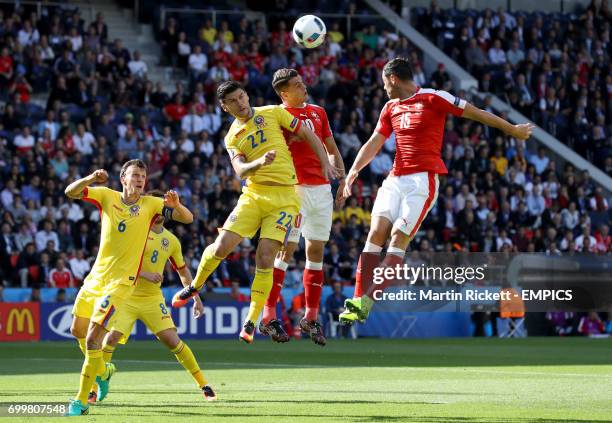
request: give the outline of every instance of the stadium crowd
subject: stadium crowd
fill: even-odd
[[[428,10],[418,8],[413,11],[413,23],[420,31],[428,36],[471,73],[479,79],[481,91],[494,93],[607,173],[612,176],[612,46],[610,40],[610,27],[612,15],[607,1],[592,1],[586,9],[576,13],[508,12],[500,8],[495,12],[489,9],[483,11],[450,9],[442,10],[434,0]],[[433,81],[439,87],[444,86],[448,79],[443,76]]]
[[[163,50],[162,62],[176,67],[187,76],[188,83],[178,82],[174,93],[165,92],[162,85],[147,80],[147,67],[137,51],[128,51],[120,40],[111,38],[101,13],[91,25],[85,25],[79,14],[52,9],[42,18],[26,8],[0,9],[0,97],[4,105],[0,117],[0,278],[7,287],[78,286],[97,254],[100,215],[93,205],[68,199],[62,192],[67,184],[99,167],[109,170],[111,188],[121,190],[117,176],[121,164],[129,158],[141,158],[149,164],[149,189],[175,189],[196,218],[191,226],[171,225],[181,242],[188,266],[195,272],[204,247],[210,243],[237,200],[241,184],[233,172],[222,142],[229,121],[219,108],[213,93],[218,82],[231,78],[245,84],[254,106],[279,102],[270,85],[272,72],[281,67],[296,67],[309,86],[314,103],[326,107],[332,129],[348,167],[362,144],[371,135],[386,99],[379,73],[387,59],[400,55],[411,58],[417,83],[448,90],[471,101],[469,93],[455,91],[442,66],[431,75],[424,75],[420,51],[406,39],[368,24],[349,36],[339,22],[328,21],[328,40],[323,48],[305,52],[293,43],[287,21],[253,22],[247,20],[221,21],[215,28],[209,20],[195,31],[184,32],[180,20],[170,17],[158,36]],[[543,148],[531,153],[525,145],[494,130],[448,116],[442,155],[450,173],[441,179],[439,200],[410,248],[423,251],[538,251],[556,254],[567,251],[612,252],[608,201],[586,172],[580,172],[571,164],[557,165]],[[334,213],[334,224],[324,259],[327,283],[339,281],[349,285],[354,279],[358,257],[368,232],[372,202],[393,161],[394,139],[389,139],[380,154],[362,173],[346,206]],[[569,104],[581,104],[584,89],[591,100],[578,114],[596,124],[598,113],[609,110],[608,97],[600,98],[599,81],[611,73],[602,67],[594,77],[594,66],[579,72],[569,64],[561,83],[579,78],[578,97]],[[254,269],[253,245],[247,241],[218,268],[208,286],[249,285]],[[305,262],[302,248],[287,273],[286,286],[299,286]],[[179,283],[173,272],[167,271],[164,286]],[[552,64],[550,47],[537,64]],[[535,93],[530,116],[540,119]],[[556,76],[542,85],[550,92],[559,80]],[[482,75],[498,75],[488,64],[481,69]],[[43,95],[47,100],[43,108],[31,98]],[[532,47],[541,53],[545,39],[538,39]],[[565,38],[580,41],[578,33],[563,32]],[[593,54],[600,50],[601,40],[592,39]],[[525,28],[525,38],[530,40],[535,32]],[[610,167],[610,154],[603,165]]]

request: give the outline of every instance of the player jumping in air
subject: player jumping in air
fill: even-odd
[[[260,228],[260,237],[256,253],[256,268],[251,290],[251,301],[249,311],[239,336],[244,342],[252,343],[256,322],[272,287],[273,279],[272,275],[274,259],[283,244],[300,209],[300,202],[293,187],[297,181],[294,165],[282,131],[283,128],[305,140],[315,152],[320,164],[322,174],[329,178],[337,177],[336,171],[331,165],[324,149],[314,133],[300,121],[280,106],[250,107],[248,94],[236,81],[226,81],[217,88],[217,96],[223,110],[235,118],[225,138],[225,144],[237,175],[242,179],[246,178],[247,182],[236,206],[224,224],[217,239],[204,250],[197,274],[191,285],[176,293],[171,304],[176,307],[182,306],[201,289],[209,276],[219,264],[245,237],[252,238]]]
[[[287,245],[279,254],[274,262],[273,285],[265,306],[262,320],[259,327],[262,334],[269,335],[275,342],[286,342],[290,339],[283,327],[276,317],[276,306],[283,284],[286,270],[302,233],[306,241],[306,264],[303,278],[306,306],[305,316],[300,322],[300,328],[309,335],[316,344],[324,346],[326,342],[321,325],[318,321],[319,306],[324,279],[323,268],[324,245],[329,239],[332,224],[333,200],[330,182],[322,172],[315,153],[308,144],[287,134],[286,138],[290,140],[289,146],[299,181],[295,189],[301,201],[301,210],[290,232]],[[308,103],[308,89],[295,69],[279,69],[274,74],[272,84],[276,92],[282,100],[284,108],[312,130],[322,142],[334,165],[340,172],[340,176],[344,177],[344,165],[330,128],[326,112],[324,108]],[[340,195],[344,184],[342,183],[338,192]]]
[[[382,109],[377,126],[371,137],[361,148],[347,176],[343,197],[351,196],[351,188],[359,173],[376,155],[388,137],[394,132],[396,137],[396,153],[393,168],[379,190],[373,206],[371,228],[363,251],[359,259],[354,297],[345,301],[345,310],[339,317],[340,322],[350,324],[356,321],[365,321],[374,303],[373,292],[384,289],[394,282],[387,278],[379,285],[372,284],[374,266],[378,267],[383,246],[391,235],[390,243],[382,267],[394,267],[402,262],[407,247],[437,199],[439,182],[437,176],[448,172],[441,158],[441,150],[446,116],[449,112],[455,116],[467,118],[501,130],[510,136],[522,140],[530,137],[534,125],[528,123],[514,125],[486,111],[482,110],[447,92],[420,88],[412,81],[412,71],[408,59],[396,58],[385,64],[382,73],[385,91],[390,99]],[[369,285],[367,292],[362,292],[364,282]]]
[[[104,376],[98,379],[101,399],[107,394],[109,373],[102,357],[102,340],[121,313],[123,303],[133,292],[139,275],[149,229],[158,215],[162,215],[182,223],[191,223],[193,219],[191,212],[180,203],[177,193],[173,191],[166,192],[164,199],[142,195],[146,183],[147,167],[141,160],[130,160],[121,167],[120,178],[123,189],[121,193],[105,187],[89,187],[95,183],[106,183],[109,174],[104,170],[97,170],[88,176],[71,183],[65,190],[65,194],[71,199],[82,199],[95,204],[101,215],[101,237],[99,251],[95,262],[76,298],[73,311],[72,333],[76,336],[85,355],[81,373],[78,393],[75,399],[70,402],[68,415],[89,414],[88,395],[98,374]]]
[[[164,216],[158,216],[150,230],[143,259],[142,267],[134,292],[124,303],[121,315],[105,338],[103,346],[103,358],[106,363],[110,362],[117,343],[125,344],[137,320],[141,320],[146,326],[175,356],[177,360],[193,378],[207,401],[216,401],[216,395],[214,391],[208,384],[189,346],[180,339],[161,291],[161,287],[165,265],[169,259],[173,268],[178,274],[183,285],[188,287],[192,280],[192,276],[184,261],[180,242],[177,237],[162,226],[165,220]],[[194,296],[193,315],[195,319],[203,315],[204,308],[199,296]],[[90,403],[95,402],[95,395],[90,394]],[[155,192],[149,194],[157,197],[161,196]]]

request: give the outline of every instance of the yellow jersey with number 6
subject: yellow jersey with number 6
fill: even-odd
[[[253,108],[253,116],[246,122],[242,122],[237,119],[233,122],[225,138],[225,144],[232,160],[239,155],[243,155],[248,163],[261,157],[266,153],[272,150],[276,150],[276,157],[272,163],[261,167],[248,177],[246,182],[255,184],[269,182],[273,182],[282,185],[294,185],[298,183],[292,157],[282,131],[283,128],[291,132],[299,131],[301,121],[279,105],[266,106]]]
[[[83,193],[83,200],[93,203],[99,210],[101,217],[101,231],[99,251],[95,262],[89,274],[84,280],[83,288],[91,293],[99,295],[118,285],[134,285],[139,272],[149,231],[156,216],[162,214],[164,206],[163,199],[151,196],[141,196],[136,203],[129,205],[123,203],[120,192],[104,187],[87,187]]]
[[[163,274],[166,263],[169,259],[174,270],[182,269],[185,265],[181,245],[177,237],[165,228],[159,233],[155,233],[152,229],[149,233],[142,264],[141,272],[146,272]],[[159,296],[161,293],[161,284],[152,282],[140,276],[137,281],[136,287],[132,295],[140,297],[153,296]]]

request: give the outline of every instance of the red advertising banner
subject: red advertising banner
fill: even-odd
[[[23,303],[0,303],[0,342],[21,341],[36,341],[40,340],[40,307],[39,303],[33,302],[25,302]]]

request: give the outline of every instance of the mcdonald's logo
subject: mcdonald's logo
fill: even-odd
[[[40,340],[40,305],[37,303],[0,303],[0,341],[17,341]]]
[[[13,308],[9,313],[7,321],[7,326],[6,333],[9,337],[15,332],[20,333],[24,332],[26,320],[27,322],[27,334],[32,335],[35,333],[34,321],[32,313],[29,309],[21,309]],[[16,331],[15,328],[15,323],[16,325]]]

